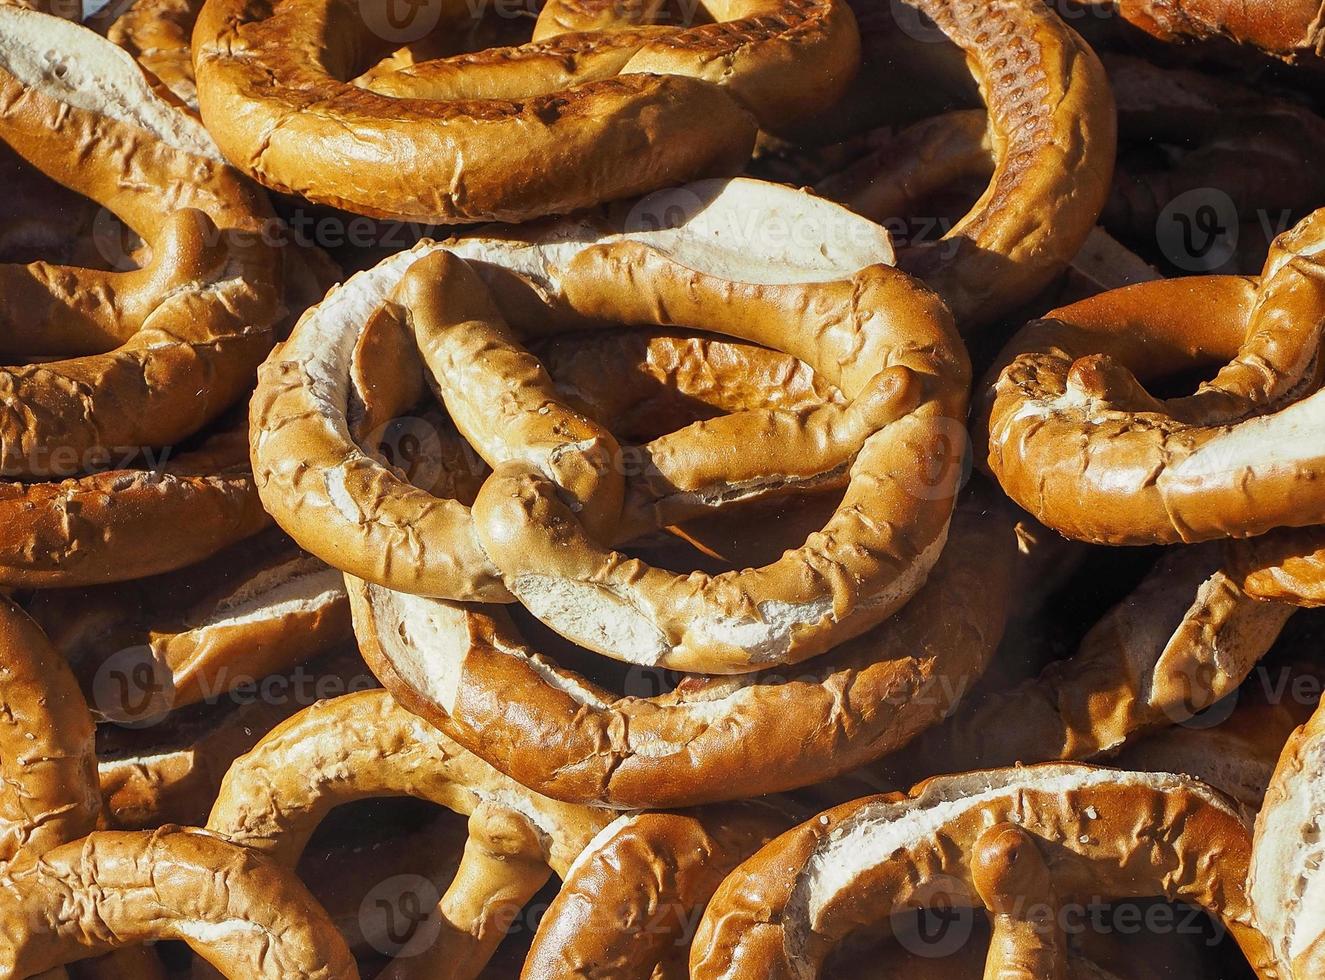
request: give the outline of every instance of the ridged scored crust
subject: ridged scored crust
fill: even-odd
[[[371,668],[400,701],[502,770],[549,796],[622,808],[681,806],[793,789],[839,774],[895,750],[942,717],[983,670],[1003,631],[1015,548],[1010,526],[997,514],[983,514],[979,496],[958,509],[950,542],[920,593],[889,620],[789,674],[785,669],[725,678],[690,677],[668,694],[624,697],[606,690],[530,649],[500,611],[424,599],[350,581],[350,594],[356,632]]]
[[[149,832],[99,831],[47,853],[41,862],[0,875],[0,896],[13,911],[0,926],[0,974],[25,978],[55,967],[136,943],[170,939],[186,942],[232,980],[359,980],[353,958],[321,908],[295,876],[260,855],[205,832],[168,826]]]
[[[457,223],[479,220],[520,221],[628,197],[698,177],[735,173],[743,165],[754,142],[755,120],[774,127],[829,106],[847,85],[859,59],[859,37],[845,0],[763,0],[738,7],[741,19],[677,28],[648,25],[592,34],[555,34],[532,43],[427,61],[349,83],[357,58],[380,44],[368,17],[345,1],[253,3],[249,0],[210,0],[198,20],[194,57],[201,112],[229,159],[268,186],[369,215]],[[442,9],[442,22],[465,16],[461,3]],[[354,161],[349,183],[345,161]]]
[[[1264,805],[1257,817],[1255,839],[1248,889],[1258,925],[1265,931],[1277,955],[1293,969],[1282,974],[1282,980],[1306,980],[1319,975],[1325,960],[1325,879],[1320,871],[1325,852],[1321,823],[1320,793],[1325,777],[1325,712],[1319,709],[1308,722],[1293,733],[1284,748],[1266,794]]]
[[[976,902],[971,871],[977,843],[990,826],[1006,821],[1036,842],[1060,899],[1163,897],[1196,905],[1223,921],[1262,978],[1282,969],[1253,923],[1243,886],[1251,849],[1250,832],[1227,801],[1193,780],[1165,774],[1127,773],[1067,763],[939,777],[920,784],[911,794],[870,797],[829,810],[770,843],[729,876],[709,904],[691,952],[690,975],[695,980],[757,976],[774,980],[816,977],[827,954],[855,928],[886,922],[893,911],[923,905],[927,888],[944,881],[951,900],[961,904],[960,886],[968,888],[967,902]]]
[[[102,806],[96,778],[92,719],[71,670],[34,622],[7,598],[0,600],[0,870],[10,870],[34,862],[51,849],[82,836],[94,828]]]
[[[905,250],[899,257],[900,267],[920,277],[941,295],[965,332],[974,330],[1033,297],[1066,267],[1085,240],[1107,199],[1116,145],[1114,105],[1104,70],[1093,52],[1048,6],[1028,0],[902,0],[931,19],[966,55],[966,62],[987,105],[995,168],[989,187],[969,212],[938,241]]]
[[[433,802],[470,817],[470,838],[460,865],[438,908],[444,926],[427,955],[437,962],[462,964],[476,973],[499,943],[512,914],[543,885],[552,869],[561,874],[613,816],[605,810],[554,801],[529,790],[498,771],[395,703],[386,691],[375,690],[320,702],[279,725],[227,772],[207,827],[293,868],[317,825],[332,808],[350,801],[383,796],[411,796]]]
[[[281,258],[260,237],[274,217],[263,195],[227,165],[198,121],[155,94],[141,70],[126,53],[77,24],[8,6],[0,9],[0,138],[35,168],[123,220],[151,249],[153,262],[138,271],[111,272],[38,263],[0,266],[0,321],[5,327],[4,353],[19,359],[41,353],[58,359],[0,370],[0,473],[25,482],[0,485],[0,511],[7,529],[0,547],[0,583],[22,586],[78,585],[154,574],[186,564],[260,528],[266,521],[248,477],[195,467],[212,456],[208,448],[171,458],[175,448],[217,417],[249,387],[252,369],[271,347],[273,329],[281,314]],[[195,532],[187,540],[159,533],[162,527],[187,525]],[[107,465],[120,468],[84,476]],[[103,253],[114,242],[97,240]]]
[[[1070,537],[1106,544],[1173,543],[1255,535],[1280,525],[1299,526],[1325,522],[1318,433],[1325,402],[1319,395],[1293,402],[1312,389],[1325,306],[1325,213],[1322,209],[1276,239],[1258,284],[1228,277],[1196,277],[1128,286],[1054,311],[1022,328],[999,357],[988,399],[989,465],[1009,495],[1043,522]],[[1189,396],[1162,401],[1147,394],[1140,382],[1212,362],[1223,364],[1217,376]]]
[[[1245,595],[1223,565],[1218,545],[1208,545],[1169,552],[1131,594],[1107,612],[1086,634],[1074,655],[1050,664],[1036,677],[961,707],[951,719],[924,734],[896,763],[904,779],[976,768],[1096,758],[1115,752],[1149,731],[1181,723],[1236,690],[1270,648],[1294,609],[1290,606],[1259,601]],[[988,738],[1000,719],[1017,717],[1017,726],[997,739]]]

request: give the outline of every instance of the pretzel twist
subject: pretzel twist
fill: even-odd
[[[1262,603],[1245,595],[1223,564],[1217,547],[1205,546],[1166,554],[1133,593],[1111,610],[1086,634],[1074,656],[1051,663],[1036,677],[963,706],[946,723],[928,732],[895,762],[907,776],[1063,760],[1084,760],[1112,754],[1148,731],[1183,722],[1236,690],[1269,649],[1294,610],[1290,605]],[[1001,718],[1017,717],[1018,724],[995,741],[987,736]]]
[[[184,941],[228,977],[276,980],[357,980],[359,973],[345,945],[313,898],[294,876],[258,854],[204,832],[168,826],[149,832],[99,831],[48,852],[40,862],[0,874],[0,893],[13,911],[0,930],[0,974],[24,978],[61,965],[140,942],[173,939]]]
[[[989,464],[1010,496],[1043,522],[1072,538],[1110,544],[1168,543],[1254,535],[1281,525],[1298,526],[1325,521],[1325,502],[1318,500],[1321,462],[1311,442],[1295,436],[1310,429],[1325,403],[1318,395],[1275,409],[1311,390],[1325,306],[1325,270],[1319,253],[1325,215],[1321,210],[1275,240],[1259,283],[1227,277],[1202,277],[1138,284],[1059,309],[1023,328],[1004,351],[989,400]],[[1228,362],[1192,395],[1159,401],[1144,390],[1139,381],[1187,368],[1193,362]]]
[[[543,885],[552,869],[563,874],[591,838],[611,820],[605,811],[550,800],[522,787],[398,706],[385,691],[369,691],[318,703],[277,727],[227,773],[207,827],[286,866],[294,866],[321,818],[337,805],[374,796],[415,796],[470,816],[470,834],[459,869],[438,906],[443,928],[425,960],[454,965],[453,977],[476,976],[504,934],[503,916],[522,905]],[[389,976],[409,976],[427,964],[394,963]]]
[[[1162,896],[1200,907],[1223,921],[1261,977],[1273,977],[1282,966],[1254,925],[1243,884],[1251,851],[1250,831],[1227,801],[1193,780],[1161,774],[1134,774],[1074,765],[1058,764],[930,779],[910,794],[869,797],[829,810],[774,840],[729,876],[708,905],[692,950],[690,968],[693,980],[727,977],[803,978],[820,975],[825,958],[848,933],[863,927],[885,927],[892,914],[924,906],[928,891],[947,882],[944,893],[955,905],[975,905],[978,891],[994,906],[997,949],[986,967],[1014,967],[1013,976],[1054,976],[1062,960],[1057,937],[1015,919],[1000,923],[1002,901],[1020,891],[1063,900]],[[1030,865],[1009,877],[1007,859],[1013,849],[1029,854]]]
[[[754,119],[773,127],[824,108],[842,91],[860,55],[853,16],[842,0],[761,0],[752,4],[714,4],[715,23],[677,28],[646,24],[632,29],[566,33],[554,23],[559,4],[542,12],[533,43],[411,64],[348,83],[359,57],[381,45],[370,17],[343,4],[282,2],[261,10],[237,0],[214,0],[204,7],[195,32],[194,56],[201,111],[229,159],[265,184],[312,200],[382,217],[455,223],[478,220],[521,221],[538,215],[564,213],[697,177],[736,172],[753,144]],[[439,11],[442,29],[465,16],[463,5],[452,2]],[[354,158],[354,190],[346,187],[344,160]],[[592,8],[615,22],[615,4],[601,3]],[[335,45],[313,42],[335,36]]]

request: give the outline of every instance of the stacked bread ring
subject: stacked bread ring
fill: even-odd
[[[1319,13],[1284,3],[1255,16],[1214,3],[1047,5],[1034,0],[531,0],[530,4],[371,0],[123,0],[92,8],[0,0],[0,347],[0,672],[0,980],[440,980],[751,980],[904,976],[936,980],[1317,980],[1325,975],[1320,799],[1325,578],[1325,184],[1320,183]],[[1267,68],[1186,38],[1231,40],[1280,59]],[[1206,226],[1205,204],[1228,198],[1242,236]]]

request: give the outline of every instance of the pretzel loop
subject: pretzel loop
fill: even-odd
[[[704,8],[717,22],[677,27],[645,24],[599,33],[563,33],[551,26],[557,7],[540,19],[540,39],[524,44],[421,62],[347,81],[397,32],[376,7],[323,0],[256,6],[240,0],[209,0],[198,21],[194,56],[201,113],[230,160],[268,186],[375,216],[457,223],[478,220],[521,221],[538,215],[564,213],[702,176],[736,172],[753,146],[755,120],[773,128],[829,105],[848,83],[860,53],[855,21],[843,0],[711,0]],[[429,8],[439,31],[452,30],[466,7],[454,1]],[[354,189],[346,188],[344,164],[354,159]]]
[[[1320,396],[1294,401],[1313,389],[1325,304],[1325,211],[1318,211],[1276,240],[1258,283],[1226,277],[1197,277],[1128,286],[1058,310],[1022,329],[999,360],[1003,370],[993,388],[989,418],[989,463],[1007,492],[1043,522],[1072,538],[1111,544],[1175,543],[1260,534],[1276,526],[1318,524],[1325,516],[1317,489],[1322,462],[1310,441],[1296,437],[1325,406]],[[1148,381],[1192,366],[1223,362],[1216,376],[1189,396],[1161,401],[1147,393],[1133,371]]]

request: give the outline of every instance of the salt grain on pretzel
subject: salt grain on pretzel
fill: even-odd
[[[400,701],[515,778],[550,796],[623,808],[677,806],[763,794],[806,785],[846,771],[897,748],[942,717],[983,670],[1000,636],[1009,600],[1014,544],[1009,526],[996,515],[980,515],[979,497],[958,509],[950,542],[920,593],[888,621],[790,673],[781,669],[735,677],[688,677],[668,694],[622,697],[531,649],[501,610],[430,600],[350,581],[356,635],[373,670]],[[768,522],[757,522],[746,531],[768,534]]]
[[[519,221],[625,198],[684,180],[738,171],[753,144],[754,118],[773,128],[826,107],[843,89],[855,68],[859,45],[854,21],[843,0],[760,0],[752,5],[713,5],[715,23],[566,34],[549,22],[556,9],[544,11],[531,44],[428,61],[350,84],[357,59],[380,44],[373,25],[391,15],[376,7],[282,1],[260,10],[237,0],[210,0],[199,18],[194,56],[201,112],[229,159],[270,187],[373,216],[455,223],[479,220]],[[617,4],[600,3],[575,7],[598,10],[614,21]],[[456,3],[449,20],[465,14]]]
[[[948,908],[984,904],[977,892],[991,898],[1027,889],[1056,920],[1059,902],[1162,897],[1195,905],[1223,922],[1260,976],[1268,979],[1282,966],[1254,924],[1243,884],[1251,854],[1251,832],[1228,801],[1193,780],[1165,774],[1133,773],[1061,764],[971,773],[928,780],[907,795],[870,797],[826,811],[772,842],[730,875],[710,902],[692,950],[689,975],[695,980],[723,977],[802,978],[822,975],[824,960],[847,935],[862,928],[887,926],[892,915],[940,901]],[[1007,880],[1009,846],[1036,849],[1030,856],[1045,866],[1048,882]],[[1002,935],[1037,957],[1057,958],[1050,943],[1026,929],[1004,929]],[[991,830],[1001,824],[1011,840],[990,839]],[[997,949],[989,965],[1007,961]],[[1028,976],[1058,975],[1034,970]]]
[[[926,733],[895,761],[907,776],[1069,759],[1088,759],[1113,752],[1150,730],[1183,721],[1236,690],[1270,647],[1293,611],[1291,606],[1264,603],[1245,596],[1223,566],[1217,545],[1175,551],[1166,556],[1131,595],[1112,609],[1085,635],[1075,655],[1049,664],[1039,676],[965,706],[941,726]],[[1003,718],[1017,718],[996,740],[988,736]]]
[[[1228,277],[1196,277],[1128,286],[1055,311],[1021,329],[999,359],[1004,368],[992,390],[989,420],[989,464],[1010,496],[1044,523],[1070,537],[1107,544],[1169,543],[1258,534],[1277,526],[1321,523],[1325,518],[1320,459],[1313,438],[1325,401],[1315,396],[1273,411],[1311,389],[1325,307],[1325,265],[1320,254],[1325,235],[1325,210],[1277,238],[1259,283]],[[1216,377],[1187,397],[1159,400],[1144,391],[1140,381],[1159,378],[1213,362],[1223,364]]]
[[[605,811],[550,800],[519,785],[396,704],[386,692],[372,691],[321,702],[279,726],[228,772],[207,826],[290,867],[296,862],[321,819],[338,804],[376,796],[415,796],[470,816],[470,836],[459,870],[440,903],[441,932],[426,957],[475,976],[500,942],[511,911],[518,909],[543,885],[552,870],[561,875],[611,816]]]
[[[167,827],[151,832],[100,831],[46,853],[42,861],[0,875],[0,896],[11,913],[0,928],[0,976],[21,978],[134,943],[167,940],[183,940],[232,980],[357,980],[359,973],[343,941],[305,887],[293,875],[262,856],[203,831]]]

